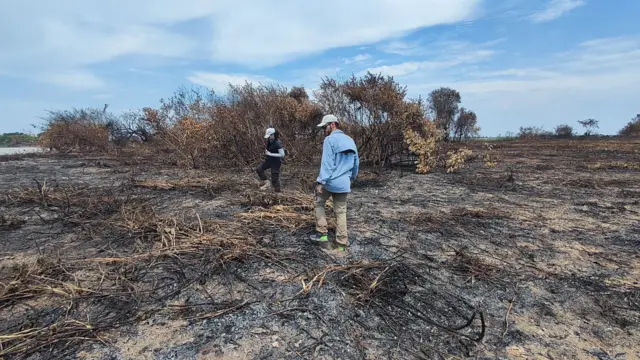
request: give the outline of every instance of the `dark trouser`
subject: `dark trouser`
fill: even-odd
[[[267,169],[271,169],[271,183],[273,187],[276,192],[281,192],[280,177],[280,170],[282,163],[279,157],[272,160],[268,159],[261,163],[256,169],[257,174],[262,181],[266,181],[267,179],[265,172]]]

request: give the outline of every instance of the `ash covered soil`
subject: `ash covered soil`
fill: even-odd
[[[99,157],[35,156],[0,160],[0,320],[0,359],[370,359],[532,358],[549,359],[640,359],[640,143],[628,141],[601,141],[497,142],[498,166],[486,169],[479,159],[454,175],[440,172],[424,175],[395,171],[378,176],[364,170],[349,199],[348,218],[351,246],[346,255],[323,250],[306,241],[313,228],[311,187],[317,170],[283,166],[283,194],[259,191],[250,171],[219,173],[171,168],[138,161]]]

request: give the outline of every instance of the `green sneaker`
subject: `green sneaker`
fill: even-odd
[[[342,252],[346,251],[348,245],[340,243],[336,241],[333,245],[333,249],[337,251]]]
[[[329,248],[331,245],[328,238],[328,234],[324,233],[317,233],[310,236],[310,240],[318,245],[319,245],[324,248]]]
[[[328,234],[324,233],[317,233],[310,236],[310,239],[315,242],[321,242],[328,241]]]

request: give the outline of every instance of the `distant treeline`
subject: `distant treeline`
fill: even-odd
[[[36,145],[39,139],[39,135],[35,135],[18,132],[12,133],[5,133],[0,135],[0,147],[6,147],[29,146]]]

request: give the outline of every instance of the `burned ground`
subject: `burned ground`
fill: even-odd
[[[259,192],[250,172],[218,173],[162,167],[147,163],[106,158],[41,156],[0,162],[0,319],[0,359],[120,359],[419,358],[535,358],[634,359],[640,355],[640,144],[621,140],[496,143],[498,166],[485,169],[479,161],[453,175],[437,172],[427,175],[389,173],[377,176],[364,171],[349,200],[350,251],[344,255],[325,252],[305,241],[313,228],[311,191],[315,170],[284,167],[282,195]]]

